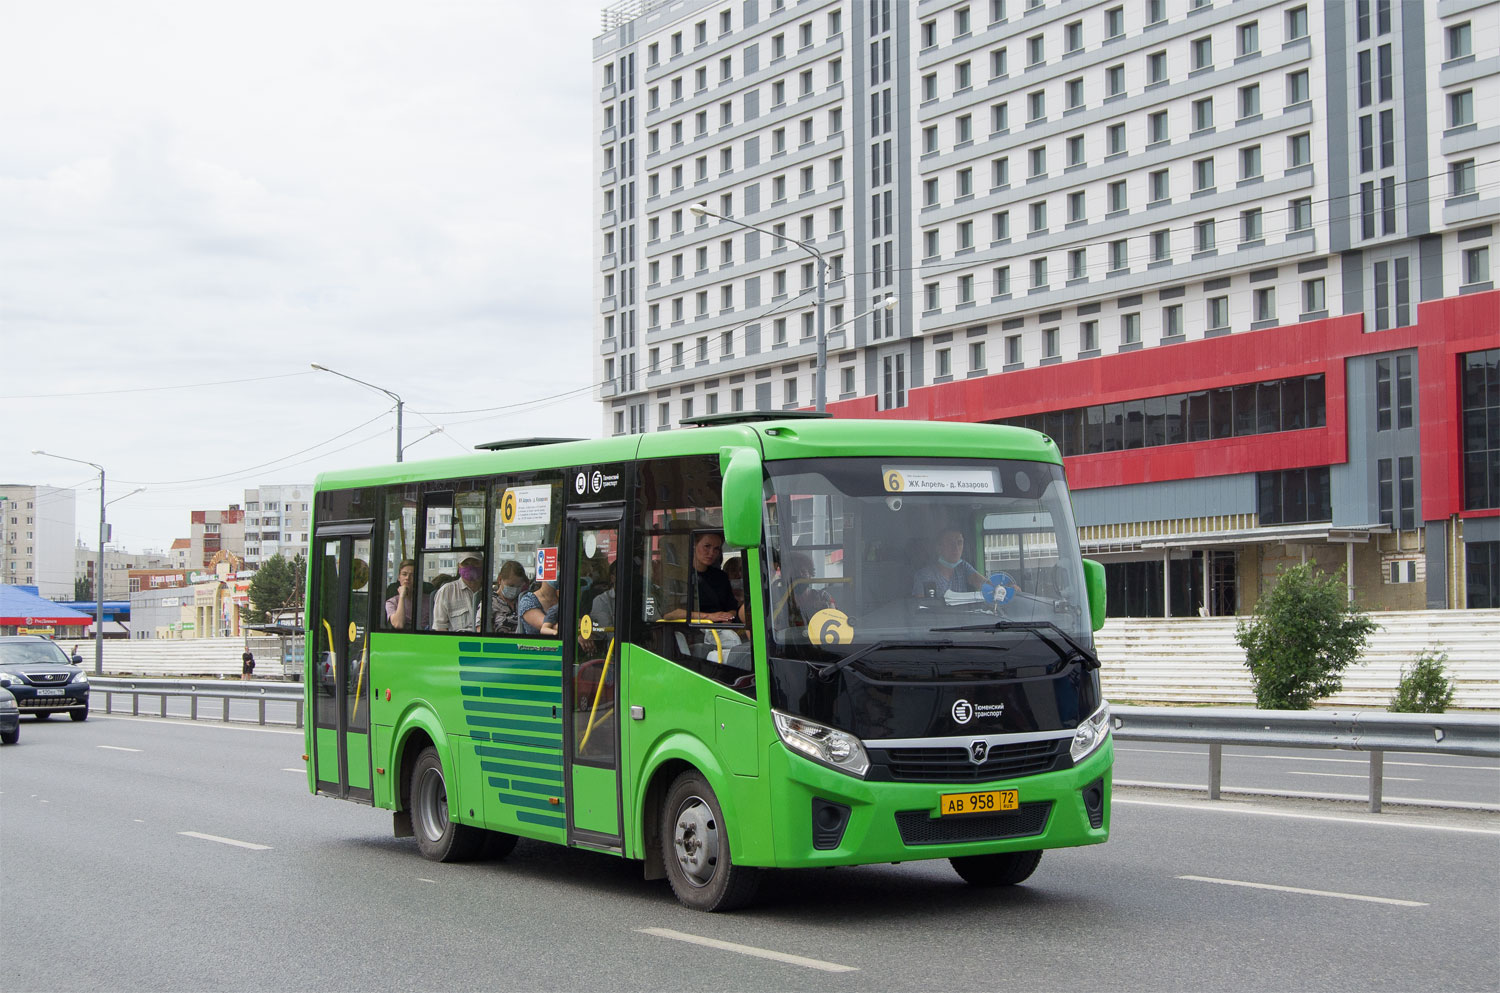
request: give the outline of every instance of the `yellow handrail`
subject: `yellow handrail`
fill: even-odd
[[[579,745],[580,752],[586,747],[596,722],[597,710],[609,672],[615,640],[611,638],[606,653],[600,677],[596,686],[596,691],[591,708],[589,721]]]
[[[358,714],[362,693],[363,678],[368,668],[370,640],[367,634],[364,640],[363,658],[357,680],[355,705],[350,720],[355,720]]]

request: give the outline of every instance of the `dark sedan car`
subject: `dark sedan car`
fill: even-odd
[[[20,713],[34,715],[40,720],[65,711],[75,721],[87,720],[89,708],[89,683],[87,675],[80,665],[74,664],[60,646],[44,638],[32,636],[0,637],[0,685],[14,694]]]

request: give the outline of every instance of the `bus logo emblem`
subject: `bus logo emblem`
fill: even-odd
[[[591,489],[594,494],[600,493],[603,483],[602,471],[595,470],[592,475],[591,480]]]
[[[980,739],[972,742],[969,748],[969,758],[971,762],[976,765],[983,764],[988,754],[988,746],[985,740]]]
[[[577,475],[575,481],[575,489],[578,495],[582,495],[586,492],[587,486],[587,478],[585,472],[581,471]]]
[[[952,711],[952,716],[956,723],[961,724],[966,724],[974,717],[974,708],[966,699],[960,699],[953,704]]]

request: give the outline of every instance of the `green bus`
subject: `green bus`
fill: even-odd
[[[1091,635],[1104,621],[1103,567],[1081,558],[1059,448],[1045,435],[1013,427],[745,413],[702,418],[685,430],[608,439],[499,442],[469,456],[320,474],[316,484],[307,602],[308,789],[391,810],[397,836],[414,836],[424,857],[444,861],[504,856],[521,836],[641,860],[647,879],[666,877],[685,906],[714,912],[745,904],[768,869],[946,859],[973,885],[1013,885],[1032,874],[1044,849],[1101,843],[1108,839],[1113,748]]]

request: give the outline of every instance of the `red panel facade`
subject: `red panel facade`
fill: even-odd
[[[876,397],[868,396],[828,405],[835,416],[967,421],[989,421],[1078,406],[1109,403],[1317,373],[1325,374],[1326,426],[1316,429],[1068,457],[1069,484],[1080,489],[1345,463],[1348,456],[1346,358],[1417,348],[1422,471],[1422,518],[1429,521],[1454,515],[1489,516],[1497,511],[1462,511],[1459,355],[1500,346],[1500,290],[1420,303],[1415,325],[1365,334],[1362,315],[1350,315],[917,388],[908,392],[908,407],[878,412]]]

